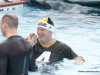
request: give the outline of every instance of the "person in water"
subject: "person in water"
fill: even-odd
[[[82,64],[84,63],[84,59],[83,57],[78,55],[67,45],[52,37],[52,35],[54,32],[55,27],[53,22],[48,16],[48,18],[40,20],[38,20],[37,27],[37,32],[38,36],[36,44],[33,46],[34,54],[33,54],[35,59],[37,60],[35,61],[42,61],[40,60],[48,61],[52,62],[50,63],[58,61],[63,60],[63,58],[71,59],[75,59],[74,65],[75,64]],[[32,35],[32,32],[29,38],[32,37],[30,38],[34,37]]]
[[[17,31],[18,23],[18,19],[16,15],[11,13],[7,13],[9,14],[5,14],[2,18],[0,22],[0,28],[3,36],[5,36],[7,40],[1,43],[0,46],[0,75],[28,75],[28,70],[34,71],[37,70],[37,67],[33,58],[33,53],[32,46],[35,44],[31,44],[26,40],[19,35],[18,35]],[[29,39],[30,41],[32,40],[30,39]]]

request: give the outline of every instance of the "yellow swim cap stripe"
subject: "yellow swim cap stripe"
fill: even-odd
[[[48,22],[48,18],[40,20],[38,20],[38,22],[41,21],[43,21],[47,23]]]

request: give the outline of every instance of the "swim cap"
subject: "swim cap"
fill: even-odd
[[[54,24],[49,17],[48,18],[40,20],[38,20],[37,27],[41,27],[46,29],[52,32],[53,33],[55,28],[54,25]]]

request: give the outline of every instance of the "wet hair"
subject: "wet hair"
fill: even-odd
[[[2,23],[3,25],[4,21],[6,21],[8,25],[9,28],[17,28],[18,26],[18,20],[17,16],[11,13],[11,16],[8,12],[8,14],[5,14],[2,18]]]

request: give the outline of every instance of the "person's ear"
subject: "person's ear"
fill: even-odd
[[[0,22],[0,30],[1,28],[1,20]]]
[[[7,26],[7,22],[5,21],[4,20],[3,28],[6,28]]]

